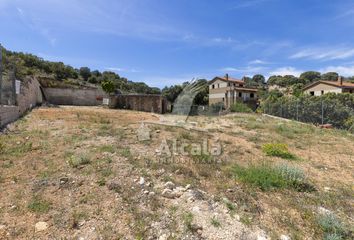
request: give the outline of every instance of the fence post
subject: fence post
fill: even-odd
[[[283,105],[281,101],[280,110],[280,117],[284,116],[283,115]]]
[[[324,123],[324,108],[323,99],[321,102],[321,120],[323,126]]]
[[[2,85],[2,73],[3,69],[2,58],[2,46],[0,43],[0,105],[2,105],[2,90],[3,92]]]

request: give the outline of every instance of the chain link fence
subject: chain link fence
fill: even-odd
[[[4,66],[3,51],[1,44],[0,47],[0,105],[16,105],[16,88],[15,71],[6,71]]]
[[[271,115],[294,120],[307,123],[311,123],[317,125],[331,124],[334,127],[341,129],[354,130],[354,109],[350,107],[344,105],[338,102],[328,101],[323,100],[321,101],[305,101],[297,100],[299,101],[281,102],[267,102],[262,105],[262,109],[263,113]]]
[[[177,105],[173,105],[172,108],[172,113],[178,115],[196,116],[200,115],[209,116],[218,116],[222,114],[224,110],[223,105],[224,104],[215,104],[210,106],[206,105],[193,105],[189,106]]]

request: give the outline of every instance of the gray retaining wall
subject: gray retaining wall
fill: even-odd
[[[64,105],[87,106],[93,106],[102,105],[102,98],[108,98],[108,95],[101,89],[82,89],[60,88],[43,88],[44,94],[47,101],[52,104],[60,105]]]

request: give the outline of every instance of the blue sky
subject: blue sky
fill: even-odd
[[[354,76],[354,1],[349,0],[171,0],[13,0],[0,0],[0,42],[9,50],[29,52],[49,60],[62,61],[75,67],[87,66],[94,70],[112,70],[134,81],[143,81],[152,86],[161,87],[190,80],[194,77],[210,79],[215,76],[227,73],[234,77],[240,78],[245,75],[260,73],[269,76],[275,74],[290,74],[297,75],[303,71],[314,70],[323,72],[336,71],[345,76]]]

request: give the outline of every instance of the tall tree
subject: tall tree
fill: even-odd
[[[252,81],[254,82],[256,86],[260,86],[259,87],[264,85],[265,83],[265,78],[264,76],[260,74],[257,74],[252,77]]]
[[[333,81],[337,81],[339,76],[339,74],[335,72],[328,72],[326,73],[321,76],[321,80]]]
[[[89,80],[88,79],[91,75],[91,73],[90,68],[86,67],[81,67],[79,71],[80,73],[80,74],[85,81]]]
[[[305,72],[300,75],[300,79],[302,79],[307,85],[307,83],[311,83],[315,81],[317,81],[321,79],[321,74],[320,72],[312,71],[309,71]]]

